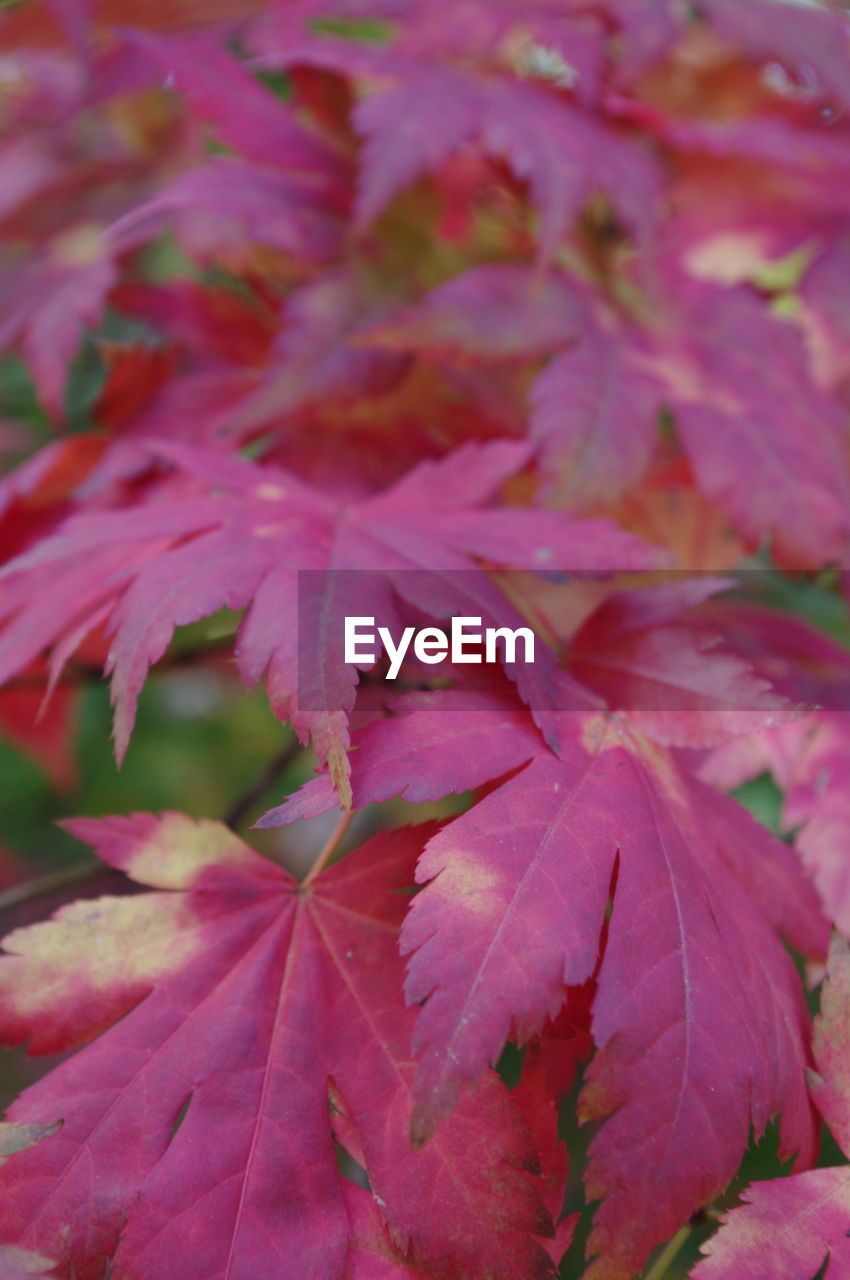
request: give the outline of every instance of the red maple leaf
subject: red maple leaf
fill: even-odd
[[[615,724],[590,719],[583,724],[560,761],[544,754],[431,840],[416,870],[426,889],[414,900],[403,930],[403,948],[412,953],[406,991],[411,1002],[425,1000],[414,1043],[422,1057],[412,1131],[421,1138],[432,1132],[437,1116],[451,1106],[463,1081],[474,1079],[496,1055],[512,1024],[527,1034],[562,1003],[563,984],[583,983],[594,971],[609,897],[614,907],[593,1009],[593,1036],[598,1047],[580,1103],[584,1119],[609,1117],[593,1142],[586,1186],[589,1199],[603,1197],[589,1247],[600,1256],[590,1275],[627,1278],[696,1206],[712,1199],[735,1173],[752,1124],[757,1133],[781,1109],[784,1153],[801,1151],[804,1164],[813,1158],[815,1141],[805,1091],[804,1013],[797,978],[767,918],[789,925],[798,944],[818,952],[824,941],[813,897],[790,857],[737,808],[728,809],[679,774],[670,760]],[[755,848],[772,888],[763,899],[757,879]],[[757,1028],[747,1016],[753,1006],[772,1011]],[[788,878],[777,895],[775,875]]]
[[[826,924],[792,854],[734,803],[709,792],[623,723],[573,715],[560,760],[545,751],[521,708],[489,693],[450,692],[413,695],[396,705],[409,715],[372,724],[357,735],[351,779],[355,804],[400,791],[416,801],[512,775],[430,841],[416,870],[425,890],[414,899],[402,933],[403,948],[412,954],[406,991],[411,1003],[423,1002],[414,1043],[421,1056],[412,1132],[421,1141],[455,1102],[465,1081],[475,1080],[497,1056],[512,1027],[524,1040],[561,1008],[565,984],[582,984],[596,972],[609,900],[614,903],[593,1006],[593,1036],[599,1050],[590,1069],[580,1106],[584,1119],[609,1117],[592,1145],[587,1187],[589,1198],[606,1197],[591,1238],[591,1251],[601,1255],[591,1275],[629,1277],[654,1245],[729,1181],[745,1148],[750,1124],[759,1132],[779,1109],[783,1114],[783,1150],[812,1160],[814,1136],[805,1090],[804,1014],[797,979],[774,929],[780,928],[809,955],[823,952]],[[260,825],[322,811],[333,798],[321,779]],[[754,1005],[773,1012],[755,1028],[746,1013]]]
[[[419,607],[433,605],[441,613],[515,617],[499,591],[476,567],[480,558],[519,568],[565,563],[580,569],[610,569],[652,563],[648,550],[608,522],[579,521],[557,512],[482,507],[530,454],[526,444],[505,442],[464,447],[440,462],[423,464],[385,492],[356,503],[341,504],[277,468],[185,446],[155,446],[156,451],[201,481],[209,496],[178,488],[179,501],[162,500],[134,508],[131,523],[121,511],[74,516],[56,535],[9,565],[8,614],[16,614],[6,633],[4,668],[9,672],[59,634],[55,606],[49,611],[54,630],[48,636],[48,612],[32,596],[34,583],[54,582],[68,599],[81,629],[108,609],[113,640],[108,665],[113,674],[116,755],[123,757],[135,715],[136,700],[150,665],[163,655],[176,625],[194,621],[221,609],[251,606],[238,638],[237,658],[244,680],[254,683],[267,670],[272,707],[312,740],[347,796],[345,713],[353,706],[356,672],[337,658],[344,616],[369,612],[395,619],[389,584]],[[545,656],[534,667],[517,666],[517,677],[541,713],[547,709]],[[299,571],[319,572],[318,598],[300,632],[292,625],[298,610]],[[97,553],[102,568],[98,580],[92,581],[90,562],[69,573],[67,566],[85,552]],[[304,647],[319,656],[308,665],[298,659]],[[315,695],[302,710],[299,688]]]
[[[818,712],[802,720],[771,730],[764,730],[721,749],[702,765],[705,778],[727,789],[769,771],[783,791],[782,823],[784,830],[795,833],[795,843],[821,897],[825,913],[844,932],[850,930],[850,886],[846,855],[846,832],[850,814],[850,792],[848,788],[848,739],[850,735],[846,710]]]
[[[356,214],[358,225],[367,225],[400,190],[424,174],[434,171],[465,143],[478,139],[489,154],[506,160],[518,179],[527,182],[540,218],[538,234],[542,259],[550,261],[558,244],[593,194],[603,191],[637,236],[647,236],[658,195],[658,174],[650,157],[629,139],[541,86],[504,79],[494,82],[442,68],[412,66],[398,85],[369,97],[355,109],[354,124],[364,139]]]
[[[64,907],[53,921],[9,935],[0,972],[0,1028],[7,1044],[29,1037],[35,1052],[53,1052],[101,1037],[21,1096],[9,1115],[18,1124],[63,1122],[60,1130],[0,1170],[4,1193],[3,1235],[52,1255],[81,1280],[96,1280],[109,1258],[115,1276],[246,1277],[297,1256],[300,1274],[320,1278],[346,1274],[350,1243],[362,1248],[362,1219],[337,1168],[333,1134],[363,1165],[389,1237],[430,1274],[452,1266],[469,1276],[513,1279],[554,1274],[534,1231],[552,1232],[529,1173],[536,1159],[527,1129],[504,1087],[492,1075],[467,1097],[427,1150],[414,1153],[407,1137],[415,1065],[409,1053],[411,1015],[403,1008],[396,934],[424,833],[414,829],[381,835],[335,868],[301,886],[278,867],[254,854],[224,827],[172,815],[75,821],[73,831],[96,844],[100,858],[156,891]],[[89,1161],[103,1172],[93,1185]]]
[[[52,922],[12,934],[0,969],[0,1033],[46,1052],[81,1050],[21,1097],[0,1133],[0,1276],[135,1280],[301,1273],[317,1280],[521,1280],[552,1275],[575,1226],[563,1123],[594,1121],[584,1188],[599,1204],[589,1243],[593,1280],[631,1280],[652,1248],[728,1187],[748,1138],[778,1116],[781,1154],[813,1160],[815,1104],[847,1149],[849,960],[836,942],[813,1041],[819,1072],[807,1076],[810,1020],[786,941],[818,964],[829,921],[850,930],[846,604],[837,575],[850,549],[848,243],[850,52],[846,14],[767,0],[461,0],[272,0],[259,4],[24,0],[0,12],[0,222],[3,456],[27,458],[0,486],[0,727],[61,779],[68,777],[72,686],[109,666],[120,758],[144,681],[179,627],[230,607],[235,667],[318,754],[320,775],[259,820],[263,828],[353,805],[363,830],[412,817],[405,804],[433,803],[445,826],[383,835],[300,885],[218,824],[138,817],[76,828],[149,890],[64,907]],[[846,1169],[807,1170],[747,1192],[696,1271],[708,1280],[844,1278],[848,1200]],[[536,629],[536,663],[432,669],[415,651],[388,682],[383,659],[341,657],[342,617],[367,614],[393,629],[465,616]],[[779,841],[718,790],[768,771],[782,790]],[[230,812],[234,824],[257,800],[272,767]],[[43,448],[40,404],[63,435]],[[833,638],[795,614],[814,606]],[[53,691],[44,720],[33,728],[28,715]],[[406,1009],[398,940],[409,956]],[[737,570],[770,565],[769,582]]]
[[[750,1185],[743,1195],[743,1204],[724,1216],[720,1230],[703,1249],[708,1256],[693,1271],[694,1280],[737,1280],[741,1275],[756,1274],[764,1280],[808,1280],[817,1273],[827,1280],[841,1280],[850,1266],[850,1167],[844,1166],[816,1169],[790,1177]],[[812,1073],[812,1094],[846,1156],[850,1151],[850,1125],[847,1100],[850,1089],[850,1022],[850,952],[845,941],[836,936],[832,945],[820,1013],[815,1021],[814,1048],[818,1074]]]

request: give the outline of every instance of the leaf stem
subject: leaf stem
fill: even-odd
[[[342,842],[354,817],[354,812],[346,811],[342,815],[325,843],[320,850],[312,866],[302,882],[302,887],[308,885],[325,869]]]
[[[673,1236],[661,1253],[652,1267],[645,1275],[644,1280],[663,1280],[670,1266],[675,1260],[683,1247],[690,1237],[692,1229],[690,1225],[686,1224]]]

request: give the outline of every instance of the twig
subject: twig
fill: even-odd
[[[77,863],[14,886],[0,893],[0,913],[68,886],[84,882],[110,870],[109,866],[99,861],[92,860]],[[302,749],[298,739],[294,739],[275,756],[260,776],[235,802],[224,821],[232,827],[238,824],[276,778],[296,757]]]
[[[646,1274],[643,1280],[663,1280],[670,1266],[675,1260],[690,1237],[692,1229],[689,1223],[680,1229],[668,1243],[650,1270]]]
[[[354,817],[354,812],[347,811],[340,818],[328,839],[319,852],[314,862],[302,883],[302,887],[309,885],[326,867],[338,849],[343,840]]]
[[[232,804],[223,818],[223,822],[232,828],[236,827],[244,820],[251,810],[260,800],[266,791],[297,757],[303,749],[297,738],[293,737],[291,741],[274,756],[260,775]]]
[[[92,878],[98,873],[110,870],[107,865],[98,861],[89,861],[47,874],[43,876],[12,887],[0,894],[0,913],[23,903],[48,894],[66,886]]]

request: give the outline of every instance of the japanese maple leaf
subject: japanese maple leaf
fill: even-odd
[[[724,644],[722,635],[686,616],[689,609],[732,583],[706,576],[615,593],[601,605],[573,638],[570,647],[570,670],[574,677],[603,697],[610,708],[625,711],[637,729],[653,740],[667,746],[707,747],[793,717],[793,708],[745,658]]]
[[[748,659],[757,673],[770,681],[774,689],[793,701],[831,710],[850,710],[850,649],[824,633],[805,620],[776,608],[752,603],[745,600],[726,597],[707,602],[698,609],[699,620],[721,632],[735,651]]]
[[[723,747],[702,765],[703,776],[716,785],[730,788],[768,771],[783,790],[782,826],[795,834],[795,843],[821,897],[824,911],[843,933],[850,933],[850,867],[847,856],[847,832],[850,821],[850,729],[846,711],[818,712],[801,721],[760,732]]]
[[[396,704],[397,719],[374,722],[356,736],[351,780],[355,804],[383,799],[393,787],[415,801],[511,775],[428,843],[416,871],[425,888],[414,900],[402,931],[402,946],[411,956],[406,991],[411,1003],[422,1003],[414,1046],[422,1056],[411,1125],[420,1142],[499,1052],[512,1027],[521,1040],[533,1034],[562,1004],[565,984],[583,984],[596,970],[608,903],[614,904],[593,1007],[593,1035],[598,1051],[588,1075],[580,1108],[585,1119],[608,1118],[592,1145],[587,1187],[590,1198],[606,1197],[591,1236],[592,1276],[622,1280],[640,1266],[654,1243],[669,1236],[697,1205],[713,1198],[732,1177],[747,1143],[750,1123],[758,1131],[781,1109],[783,1151],[811,1160],[815,1138],[805,1092],[805,1017],[798,980],[775,931],[779,927],[807,954],[823,951],[825,925],[793,853],[736,805],[682,774],[669,756],[614,719],[573,714],[560,761],[547,751],[515,697],[463,690],[412,695]],[[304,789],[278,817],[312,816],[333,801],[333,791],[322,778]]]
[[[834,193],[829,189],[836,174],[846,172],[850,158],[850,133],[841,123],[834,129],[828,124],[829,108],[824,115],[815,115],[813,121],[793,121],[784,114],[763,109],[761,113],[751,112],[729,122],[719,122],[710,109],[697,118],[671,118],[652,122],[666,140],[684,153],[692,152],[723,159],[730,167],[718,167],[722,199],[715,204],[719,215],[718,233],[730,211],[728,185],[738,166],[736,160],[748,160],[753,167],[753,190],[730,204],[738,209],[737,229],[745,231],[748,221],[746,213],[749,206],[749,230],[760,232],[763,245],[797,247],[807,228],[822,222],[831,231],[836,215],[846,217],[846,193],[840,189]],[[789,208],[777,212],[774,226],[765,197],[772,191],[788,188]],[[707,210],[715,206],[714,194],[709,192]],[[820,210],[817,205],[818,196],[825,203]],[[685,174],[689,170],[686,158],[683,165]],[[629,118],[630,112],[626,106],[623,113]],[[763,262],[774,255],[768,252]]]
[[[385,317],[389,301],[382,297],[364,298],[362,285],[355,273],[344,269],[325,272],[318,278],[292,293],[282,311],[282,329],[274,346],[272,367],[255,394],[249,397],[230,418],[240,431],[259,426],[301,407],[339,396],[345,404],[358,401],[380,389],[395,384],[407,369],[410,360],[406,354],[358,345],[360,336]]]
[[[47,641],[47,614],[42,603],[25,603],[34,582],[48,582],[59,566],[77,617],[82,584],[66,576],[69,559],[86,569],[86,610],[113,602],[109,626],[115,637],[110,653],[117,756],[123,757],[134,718],[136,701],[149,666],[163,654],[175,627],[221,609],[251,607],[238,636],[237,659],[242,677],[253,684],[266,670],[273,709],[305,736],[310,733],[321,758],[328,759],[344,799],[348,798],[345,714],[353,706],[356,671],[339,659],[344,616],[396,616],[389,584],[414,605],[433,614],[519,618],[495,585],[476,569],[479,558],[517,568],[562,564],[593,570],[644,566],[654,558],[647,548],[608,522],[575,520],[562,513],[483,507],[529,456],[529,447],[517,441],[465,446],[437,463],[423,463],[383,493],[352,503],[339,503],[280,469],[189,446],[150,446],[201,482],[207,493],[178,502],[162,500],[134,508],[131,521],[123,511],[81,515],[5,570],[12,575],[7,613],[18,611],[7,632],[6,669],[11,671],[34,644],[37,652]],[[516,664],[515,671],[526,695],[542,715],[550,707],[552,666],[543,653],[535,665]],[[114,576],[94,579],[82,553],[98,555]]]
[[[109,292],[116,279],[116,270],[107,249],[96,230],[83,226],[55,239],[48,252],[40,254],[40,260],[7,268],[0,296],[0,346],[5,347],[18,340],[30,365],[41,401],[54,418],[61,421],[65,411],[65,393],[70,364],[77,354],[87,326],[93,326],[99,319]]]
[[[568,645],[569,677],[556,675],[551,691],[552,707],[592,711],[604,704],[641,733],[663,746],[703,747],[729,742],[729,760],[737,763],[739,749],[747,777],[763,768],[761,753],[752,754],[752,744],[763,741],[752,732],[802,715],[742,654],[720,645],[718,634],[699,625],[699,609],[735,582],[705,574],[697,578],[675,577],[661,584],[624,591],[605,590],[601,603],[572,634],[562,637]],[[518,720],[513,694],[497,673],[471,676],[451,666],[445,674],[456,682],[455,689],[411,694],[388,701],[387,710],[396,717],[391,728],[377,716],[362,724],[355,736],[350,785],[356,807],[398,795],[414,803],[438,799],[450,792],[463,792],[480,784],[481,758],[488,760],[491,778],[515,768],[539,752],[541,743],[530,721]],[[261,818],[259,827],[316,815],[334,807],[337,795],[329,778],[320,776]],[[706,779],[714,780],[711,769],[721,769],[727,758],[721,748],[704,764]],[[736,775],[730,787],[745,779]]]
[[[541,750],[541,737],[530,716],[518,714],[514,696],[502,685],[492,689],[466,688],[417,692],[393,699],[387,704],[393,720],[374,719],[354,733],[351,760],[351,785],[354,808],[399,796],[412,803],[434,801],[452,793],[461,793],[480,785],[484,773],[493,779],[521,766]],[[281,805],[266,812],[255,825],[263,829],[329,812],[339,801],[330,776],[323,774],[305,784]]]
[[[203,166],[182,172],[147,201],[142,201],[108,228],[104,238],[117,250],[135,249],[170,227],[178,243],[189,253],[203,260],[215,260],[216,256],[246,256],[254,246],[267,246],[309,262],[322,262],[338,248],[340,236],[339,220],[329,208],[325,192],[300,178],[241,157],[226,156],[208,160]]]
[[[796,975],[768,918],[790,928],[797,945],[819,951],[824,936],[812,893],[789,852],[735,806],[718,806],[717,798],[680,774],[670,759],[612,721],[588,718],[578,724],[561,761],[544,753],[429,842],[416,871],[425,888],[413,903],[402,933],[403,950],[412,953],[406,990],[410,1002],[424,1001],[414,1043],[421,1056],[412,1133],[421,1140],[453,1102],[463,1081],[473,1079],[496,1057],[512,1024],[525,1036],[558,1009],[564,984],[583,983],[594,971],[609,898],[614,906],[593,1008],[593,1036],[598,1047],[580,1103],[583,1119],[608,1119],[591,1145],[586,1187],[590,1199],[604,1197],[589,1244],[592,1277],[625,1280],[697,1205],[712,1199],[734,1175],[752,1127],[760,1133],[771,1116],[782,1110],[782,1150],[810,1162],[816,1145],[805,1090],[805,1013]]]
[[[753,542],[768,536],[779,558],[788,567],[811,567],[831,558],[843,563],[850,529],[850,496],[843,459],[847,427],[835,404],[813,382],[798,327],[769,313],[755,295],[744,289],[724,289],[680,280],[674,287],[676,320],[669,316],[670,329],[657,335],[654,353],[643,362],[647,372],[666,380],[666,401],[674,412],[676,425],[701,490],[726,508],[738,529]]]
[[[686,617],[688,611],[729,586],[731,581],[707,576],[674,580],[656,586],[612,593],[569,640],[568,660],[571,679],[556,675],[550,693],[552,707],[592,710],[604,703],[647,737],[664,746],[706,747],[725,742],[762,727],[776,724],[800,714],[738,653],[721,645],[718,635]],[[530,724],[520,728],[510,692],[495,676],[474,682],[457,667],[446,672],[461,687],[434,695],[426,692],[389,701],[389,710],[399,715],[391,731],[377,719],[356,734],[351,777],[352,795],[357,806],[399,795],[413,802],[438,799],[449,791],[462,792],[476,785],[482,751],[494,770],[492,776],[520,765],[540,748]],[[333,807],[336,795],[328,779],[319,779],[262,817],[260,825],[275,825],[281,817],[308,817]]]
[[[652,158],[631,141],[577,106],[540,85],[506,79],[490,81],[432,65],[414,66],[397,85],[367,98],[354,109],[354,125],[364,140],[355,218],[364,226],[403,188],[426,173],[435,171],[461,146],[477,139],[489,154],[505,159],[518,179],[527,182],[540,219],[538,231],[541,257],[548,261],[592,194],[604,192],[627,224],[638,236],[647,239],[659,193],[658,175]]]
[[[299,122],[291,110],[263,85],[234,57],[227,52],[219,38],[195,34],[169,38],[124,28],[123,38],[144,54],[187,100],[191,110],[213,126],[218,137],[245,157],[273,163],[281,168],[328,178],[339,174],[339,158],[317,132],[312,133]]]
[[[508,69],[573,89],[583,104],[594,99],[605,60],[605,30],[600,14],[589,12],[585,6],[555,6],[530,0],[519,8],[513,0],[476,0],[458,9],[445,10],[432,5],[414,6],[393,43],[392,55],[419,59],[461,59]]]
[[[441,284],[420,303],[363,334],[360,340],[402,350],[418,350],[433,354],[461,354],[490,361],[550,351],[577,336],[585,319],[585,309],[579,293],[563,273],[549,273],[542,281],[535,279],[529,269],[520,264],[504,263],[475,267]]]
[[[661,407],[672,409],[679,435],[701,490],[725,508],[741,532],[753,543],[767,535],[787,565],[820,564],[825,553],[841,560],[847,543],[850,505],[844,470],[838,459],[846,432],[834,404],[815,383],[806,360],[799,328],[775,317],[748,291],[680,281],[670,288],[670,313],[654,335],[624,327],[611,334],[592,322],[577,343],[553,360],[532,386],[531,436],[539,442],[550,493],[584,507],[613,499],[641,477],[651,459]],[[801,485],[809,495],[803,516]]]
[[[102,1035],[19,1098],[9,1115],[16,1124],[64,1122],[57,1133],[11,1159],[0,1173],[4,1202],[2,1233],[10,1243],[47,1252],[76,1280],[97,1280],[109,1258],[114,1279],[253,1277],[297,1259],[300,1276],[343,1280],[363,1243],[359,1211],[352,1215],[334,1149],[333,1134],[364,1165],[382,1222],[397,1251],[429,1273],[522,1280],[553,1275],[550,1259],[532,1233],[551,1230],[528,1172],[536,1161],[527,1130],[505,1087],[492,1075],[465,1101],[426,1151],[413,1152],[407,1136],[415,1064],[408,1053],[412,1015],[403,1009],[397,934],[422,833],[412,829],[381,835],[329,871],[300,886],[284,871],[256,855],[223,826],[173,815],[74,821],[72,830],[95,843],[100,857],[155,891],[68,905],[53,921],[11,934],[0,970],[0,1028],[7,1043],[29,1038],[35,1053],[71,1048]]]
[[[643,476],[652,455],[664,393],[660,381],[645,372],[629,352],[640,345],[636,334],[632,340],[616,332],[606,332],[590,317],[577,342],[551,361],[532,386],[530,436],[540,445],[542,465],[548,482],[545,493],[572,508],[588,509],[619,496]]]
[[[592,100],[604,60],[606,30],[601,13],[590,13],[585,5],[553,7],[547,0],[533,0],[519,5],[513,0],[469,0],[459,9],[449,10],[433,5],[398,0],[334,6],[336,14],[342,18],[384,20],[384,39],[379,43],[352,42],[319,26],[316,20],[327,16],[321,0],[294,0],[274,6],[250,27],[249,42],[264,66],[287,67],[303,63],[335,70],[340,74],[393,75],[407,64],[460,58],[557,81],[572,88],[577,77],[577,93],[581,101]],[[645,21],[660,0],[651,0],[641,6]]]
[[[701,11],[718,33],[729,41],[731,46],[762,62],[781,62],[800,79],[810,95],[812,71],[820,81],[822,90],[839,102],[849,106],[848,73],[850,69],[850,41],[845,17],[837,12],[814,7],[786,9],[773,0],[750,0],[745,6],[730,0],[709,0]]]
[[[850,1270],[850,1166],[811,1169],[811,1171],[749,1186],[743,1195],[743,1204],[724,1216],[719,1232],[702,1247],[707,1256],[693,1271],[694,1280],[736,1280],[745,1275],[758,1275],[759,1280],[811,1280],[816,1275],[824,1280],[841,1280]],[[816,1101],[842,1150],[850,1157],[850,951],[847,943],[836,935],[831,946],[827,975],[821,995],[821,1009],[814,1026],[814,1051],[818,1074],[812,1073],[812,1090]]]

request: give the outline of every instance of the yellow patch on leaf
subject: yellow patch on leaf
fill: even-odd
[[[142,883],[165,889],[185,889],[193,886],[202,870],[211,865],[240,866],[253,861],[255,856],[236,835],[221,823],[213,820],[195,820],[178,813],[169,813],[157,824],[148,841],[140,847],[126,867],[128,874]]]
[[[494,898],[498,898],[500,879],[485,860],[475,857],[469,849],[458,850],[457,856],[451,855],[446,858],[447,864],[439,876],[441,889],[449,894],[454,909],[462,909],[472,914],[488,917],[498,908],[498,902],[494,902]]]
[[[63,1121],[59,1120],[52,1123],[40,1124],[28,1124],[0,1123],[0,1166],[10,1157],[29,1148],[45,1138],[55,1133],[62,1127]]]
[[[201,933],[186,927],[184,902],[180,897],[158,894],[148,894],[126,897],[107,897],[74,903],[62,909],[54,919],[11,932],[3,941],[4,950],[22,963],[5,967],[0,975],[0,994],[11,1006],[31,1018],[40,1009],[49,1010],[71,993],[82,989],[106,995],[111,989],[150,984],[187,960],[201,945]]]

